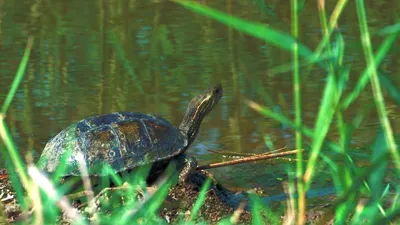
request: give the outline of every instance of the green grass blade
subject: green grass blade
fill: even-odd
[[[11,161],[13,165],[12,166],[16,172],[19,177],[19,180],[13,175],[11,174],[10,178],[13,182],[19,202],[24,209],[26,204],[23,191],[20,185],[22,183],[25,188],[29,188],[29,180],[28,176],[26,172],[26,167],[23,161],[20,156],[18,151],[13,141],[9,130],[5,122],[5,116],[10,105],[21,82],[28,62],[34,39],[33,37],[29,37],[24,53],[23,57],[21,61],[14,79],[1,110],[0,117],[0,137],[3,141],[7,149],[7,153],[5,152],[7,156]]]
[[[32,178],[32,182],[36,183],[45,193],[49,200],[53,202],[54,206],[56,205],[62,210],[63,210],[68,219],[70,219],[76,224],[86,224],[85,219],[81,214],[81,213],[74,209],[69,200],[69,199],[59,193],[59,192],[51,181],[34,166],[29,166],[28,171],[31,178]],[[37,202],[33,202],[34,204]]]
[[[206,195],[210,186],[211,182],[211,178],[210,180],[209,177],[203,185],[200,192],[199,193],[198,197],[192,209],[191,214],[191,219],[192,221],[196,219],[198,213],[206,198]]]
[[[250,194],[249,196],[251,201],[251,205],[252,221],[251,221],[253,225],[257,225],[262,224],[262,218],[261,211],[262,207],[260,202],[257,196],[254,195],[256,194]]]
[[[252,101],[248,100],[247,103],[252,109],[265,116],[273,119],[280,122],[285,125],[294,129],[300,130],[305,136],[312,138],[314,133],[313,130],[303,125],[299,127],[292,121],[283,115],[283,114],[275,112],[273,110],[266,107],[260,105]],[[333,142],[327,141],[326,140],[325,144],[334,151],[337,152],[341,152],[341,147]]]
[[[392,34],[396,34],[400,33],[400,23],[398,22],[397,24],[391,25],[388,26],[384,28],[377,32],[378,35],[384,35],[384,36]]]
[[[385,183],[384,179],[388,163],[385,159],[385,161],[381,161],[375,170],[370,174],[369,179],[369,185],[371,189],[370,193],[372,200],[378,201],[384,191],[384,183]],[[385,143],[385,138],[381,131],[378,134],[376,139],[374,143],[371,148],[372,150],[372,160],[375,161],[379,158],[383,156],[385,154],[387,154],[388,148],[386,141]]]
[[[369,81],[372,70],[376,70],[374,66],[379,66],[379,65],[388,52],[392,47],[393,44],[397,38],[397,34],[392,34],[384,40],[384,41],[379,48],[374,59],[375,64],[369,64],[367,68],[362,74],[360,78],[356,84],[353,90],[345,99],[342,104],[342,108],[345,109],[349,107],[352,102],[356,99],[365,87]]]
[[[295,123],[298,128],[302,125],[301,96],[301,83],[299,71],[299,59],[298,50],[299,46],[297,42],[292,45],[293,78],[293,92],[295,103]],[[298,151],[296,155],[296,167],[297,187],[299,196],[298,201],[298,224],[305,224],[306,200],[306,194],[302,177],[303,177],[303,151]],[[298,4],[297,0],[292,0],[291,3],[292,33],[293,37],[297,39],[299,34],[298,21]],[[296,149],[303,149],[303,140],[301,131],[295,129],[296,145]]]
[[[334,75],[330,74],[328,78],[324,93],[318,114],[317,119],[314,130],[311,152],[304,177],[306,190],[308,190],[311,183],[315,168],[317,159],[321,150],[321,148],[331,124],[335,111],[335,109],[341,95],[337,91],[337,84]]]
[[[9,131],[5,123],[4,117],[14,97],[20,83],[21,83],[29,58],[33,43],[34,39],[33,37],[29,37],[25,51],[22,59],[10,89],[7,95],[1,111],[0,118],[0,135],[4,142],[8,150],[11,159],[16,168],[17,172],[19,175],[23,183],[27,187],[28,185],[28,178],[27,174],[25,170],[25,166],[13,141]]]
[[[13,165],[12,160],[5,147],[1,149],[0,150],[2,152],[1,156],[2,154],[3,159],[6,163],[5,164],[8,171],[8,177],[16,194],[16,198],[17,200],[20,204],[23,209],[27,209],[26,201],[25,196],[26,196],[24,188],[23,189],[24,185],[20,182],[22,182],[20,176],[16,170],[15,169],[15,165]]]
[[[6,114],[7,111],[14,97],[19,85],[21,82],[28,62],[34,39],[33,37],[29,37],[28,40],[25,50],[24,54],[21,61],[16,74],[14,80],[3,104],[1,111],[2,114]]]
[[[379,119],[384,131],[386,140],[391,153],[395,164],[400,173],[400,158],[394,138],[392,129],[389,122],[386,109],[384,100],[379,81],[378,76],[376,69],[376,64],[373,55],[368,28],[364,2],[363,0],[357,0],[356,2],[357,14],[359,21],[360,28],[361,32],[361,38],[365,56],[368,68],[371,68],[371,82],[373,93],[375,103],[378,111]]]
[[[169,181],[163,183],[152,197],[145,202],[138,212],[133,214],[129,213],[127,213],[122,217],[122,221],[124,221],[120,224],[131,224],[132,220],[136,222],[143,218],[151,219],[155,214],[155,212],[159,209],[167,195],[168,195],[169,189],[171,186],[171,182],[167,182]]]
[[[382,86],[385,87],[385,88],[388,93],[397,104],[400,105],[400,88],[397,86],[396,86],[395,82],[386,75],[382,73],[379,73],[379,80]]]
[[[320,43],[317,48],[316,48],[314,57],[319,59],[323,49],[325,49],[329,43],[331,33],[337,25],[337,22],[347,2],[347,0],[340,0],[336,5],[333,11],[329,24],[326,24],[326,17],[325,15],[321,16],[320,14],[320,18],[323,18],[324,23],[323,24],[325,27],[324,31],[324,35]],[[320,12],[324,14],[325,14],[325,11]]]
[[[175,183],[178,177],[178,173],[175,171],[176,163],[172,161],[168,166],[163,176],[162,180],[158,181],[156,185],[157,189],[155,193],[150,196],[145,196],[141,203],[137,204],[131,208],[124,210],[120,220],[120,224],[132,224],[132,221],[136,222],[143,219],[147,219],[149,220],[153,219],[156,212],[160,207],[163,203],[167,196],[169,192],[169,188]]]
[[[234,28],[242,32],[265,41],[273,45],[288,51],[293,51],[293,45],[297,42],[294,38],[289,35],[259,23],[252,22],[236,17],[230,15],[211,8],[200,4],[195,2],[187,1],[174,1],[180,4],[189,9],[201,14],[209,17],[224,24]],[[307,47],[298,43],[298,51],[300,55],[307,59],[313,58],[313,52]]]
[[[9,155],[15,169],[25,188],[29,188],[29,180],[28,176],[26,172],[26,166],[21,158],[9,131],[2,114],[0,114],[0,136],[8,150]]]
[[[335,57],[334,55],[322,54],[320,57],[307,60],[303,60],[300,62],[299,63],[299,67],[307,67],[311,68],[311,64],[322,64],[322,62],[329,60]],[[268,70],[268,76],[272,76],[271,77],[278,75],[276,74],[286,73],[293,70],[292,63],[292,62],[288,63],[283,63],[277,66],[273,67]]]
[[[231,220],[226,218],[227,219],[224,219],[217,223],[217,225],[232,225],[237,223],[232,223]]]
[[[108,178],[109,177],[117,186],[121,186],[123,184],[123,180],[121,178],[112,167],[108,164],[104,164],[102,169],[102,173]]]

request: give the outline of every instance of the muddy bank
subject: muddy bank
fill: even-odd
[[[197,199],[201,185],[207,177],[205,173],[198,172],[192,174],[186,185],[179,185],[170,189],[168,198],[159,210],[160,217],[169,223],[173,223],[183,218],[190,218],[190,212]],[[231,192],[215,181],[213,181],[209,190],[207,191],[205,201],[198,212],[197,221],[205,221],[211,224],[214,224],[224,219],[231,218],[240,202],[246,195],[235,195],[237,198],[233,200],[225,197],[235,193]],[[22,215],[17,203],[14,193],[4,170],[0,170],[0,198],[3,210],[0,214],[0,224],[6,222],[13,222],[25,220],[27,215]],[[326,216],[326,212],[333,211],[327,203],[333,200],[326,197],[317,202],[326,202],[322,204],[313,205],[313,209],[309,210],[306,218],[309,223],[314,223],[323,222],[323,224],[329,224],[331,219],[331,215]],[[251,213],[244,209],[237,218],[237,222],[241,224],[250,224],[252,217]],[[271,204],[272,211],[286,206],[286,201]],[[75,202],[73,205],[81,209],[85,209],[80,204]],[[286,218],[283,216],[278,216],[282,223]],[[61,218],[60,223],[67,224],[69,223]],[[264,220],[269,224],[267,217],[265,215]],[[219,188],[217,192],[215,190],[216,186]],[[221,196],[222,192],[225,196]]]

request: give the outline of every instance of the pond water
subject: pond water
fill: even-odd
[[[294,112],[292,72],[272,73],[279,65],[290,64],[291,54],[262,41],[241,33],[204,16],[195,13],[175,3],[167,1],[80,1],[26,1],[22,0],[0,1],[0,99],[0,105],[4,101],[22,56],[29,34],[35,38],[32,52],[24,78],[6,118],[14,139],[22,153],[33,152],[36,161],[48,140],[70,124],[85,117],[119,111],[152,113],[163,117],[178,127],[190,99],[213,84],[222,83],[225,95],[203,122],[197,138],[187,153],[197,157],[201,164],[225,160],[219,155],[213,154],[208,150],[221,150],[242,153],[262,153],[286,146],[288,150],[294,148],[294,132],[287,127],[250,109],[244,100],[250,99],[279,111],[293,119]],[[282,159],[214,169],[212,171],[220,182],[232,188],[243,189],[259,186],[282,192],[282,181],[286,180],[287,168],[296,166],[294,161]],[[255,1],[201,1],[206,5],[242,18],[266,24],[274,28],[290,34],[290,3],[274,0],[266,4]],[[350,0],[339,22],[346,45],[344,62],[352,66],[348,86],[351,89],[366,66],[360,40],[359,27],[354,3]],[[345,114],[347,121],[365,110],[365,117],[352,139],[353,147],[367,146],[374,139],[379,125],[371,91],[369,86]],[[312,128],[317,113],[327,74],[320,68],[314,68],[302,77],[302,97],[304,124]],[[314,50],[321,40],[321,30],[316,1],[306,1],[300,12],[300,41]],[[371,33],[395,22],[400,10],[400,1],[366,1]],[[400,84],[400,48],[392,48],[380,67],[395,83]],[[399,108],[390,97],[385,96],[390,119],[394,128],[400,126]],[[385,37],[374,35],[372,40],[375,51]],[[321,170],[319,182],[331,181],[327,171]],[[337,137],[337,131],[334,125],[328,136],[334,141]],[[327,12],[332,12],[334,5],[326,5]],[[273,145],[272,149],[265,144],[267,138]],[[366,150],[361,154],[370,154],[370,150]],[[2,159],[0,166],[5,166]]]

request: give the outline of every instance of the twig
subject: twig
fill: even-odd
[[[214,163],[207,165],[198,166],[196,169],[197,170],[209,169],[214,168],[226,166],[231,165],[241,164],[251,162],[268,159],[280,157],[290,155],[296,154],[299,151],[305,151],[302,149],[300,150],[293,150],[279,153],[263,154],[256,155],[247,157],[240,159],[228,161],[224,162]]]

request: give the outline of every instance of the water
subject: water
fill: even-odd
[[[36,160],[48,140],[71,123],[89,116],[121,111],[138,111],[162,116],[176,126],[180,124],[188,103],[192,97],[214,84],[223,83],[224,96],[216,107],[203,122],[198,137],[187,153],[197,157],[201,164],[224,160],[219,156],[209,153],[210,148],[234,152],[261,153],[272,150],[265,145],[266,134],[276,148],[294,149],[294,136],[292,130],[269,118],[265,118],[252,110],[245,104],[245,99],[250,99],[284,113],[292,119],[294,115],[291,72],[273,75],[269,72],[278,66],[290,63],[291,57],[289,53],[247,35],[242,34],[208,18],[190,11],[172,2],[164,1],[30,1],[17,0],[0,2],[0,105],[8,91],[22,56],[28,35],[35,36],[34,46],[25,76],[6,118],[15,140],[22,153],[33,152]],[[258,186],[280,193],[282,189],[281,181],[286,181],[287,169],[296,165],[291,160],[271,160],[264,162],[215,169],[211,170],[220,182],[232,188],[245,189]],[[260,5],[253,1],[212,1],[202,3],[242,18],[263,23],[285,32],[290,32],[290,6],[279,1],[270,1],[269,5]],[[365,65],[354,3],[349,2],[340,21],[340,29],[346,42],[345,63],[352,66],[349,87],[353,87]],[[368,145],[373,140],[379,127],[376,113],[373,104],[372,92],[369,87],[344,115],[348,121],[364,110],[369,110],[350,143],[355,147]],[[314,67],[311,73],[302,77],[302,96],[304,124],[312,128],[318,110],[326,76],[323,70]],[[305,4],[300,15],[300,41],[314,50],[322,38],[316,2]],[[395,15],[400,9],[396,0],[381,2],[371,1],[367,3],[370,29],[372,33],[396,21]],[[399,48],[393,48],[380,66],[395,82],[400,83]],[[390,119],[394,128],[400,126],[399,107],[387,96],[386,101]],[[328,172],[321,170],[318,181],[321,185],[326,182],[331,182]],[[373,35],[373,45],[376,50],[385,37]],[[338,137],[337,130],[333,127],[328,136],[334,140]],[[327,5],[327,11],[331,12],[334,6]],[[367,150],[360,154],[371,154]]]

